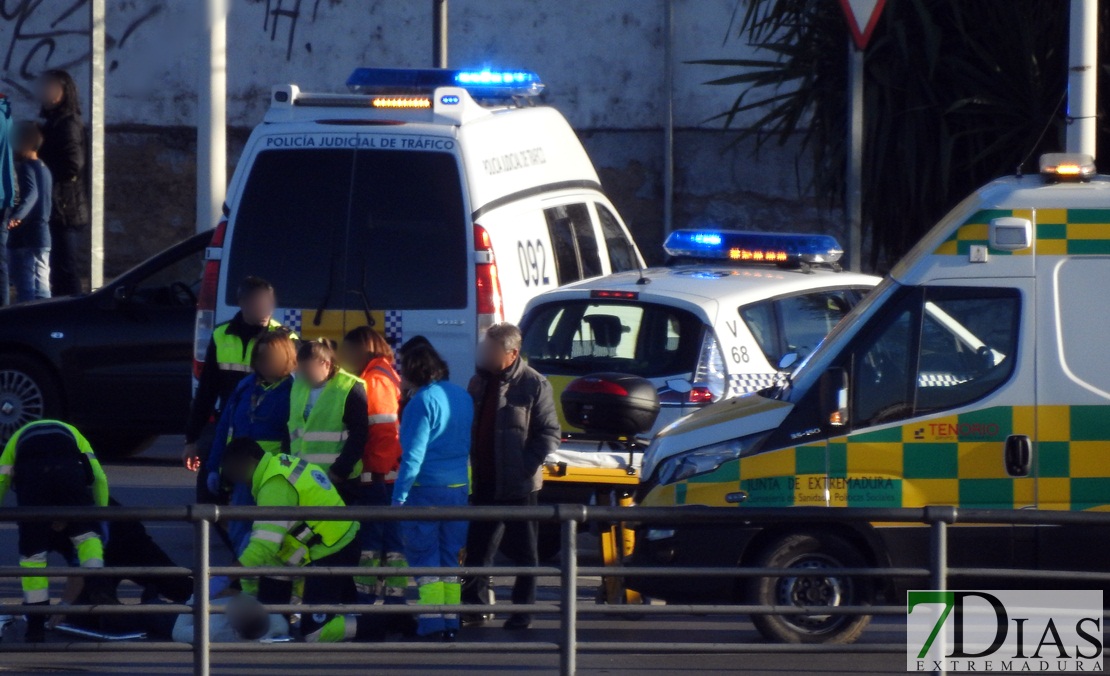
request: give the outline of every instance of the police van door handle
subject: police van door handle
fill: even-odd
[[[1032,456],[1032,446],[1030,438],[1025,435],[1011,435],[1005,440],[1004,455],[1004,460],[1007,472],[1010,476],[1017,477],[1029,476],[1031,472]]]

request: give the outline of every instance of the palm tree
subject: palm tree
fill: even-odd
[[[1065,100],[1069,3],[1038,0],[899,0],[888,2],[865,58],[865,122],[863,210],[864,227],[872,246],[864,253],[872,268],[884,269],[894,262],[957,201],[986,181],[1011,172],[1035,170],[1037,154],[1061,149],[1066,123]],[[738,0],[737,22],[729,30],[767,53],[767,59],[697,61],[735,71],[706,84],[740,88],[732,107],[716,117],[732,128],[739,112],[756,111],[761,114],[756,123],[738,131],[738,139],[754,138],[759,145],[800,136],[813,167],[813,179],[806,189],[832,207],[843,202],[846,145],[848,29],[838,4],[830,0]],[[1109,54],[1110,38],[1100,36],[1100,54]],[[1105,20],[1110,1],[1100,8],[1100,17]]]

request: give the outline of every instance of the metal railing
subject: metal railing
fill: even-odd
[[[579,615],[664,616],[682,615],[844,615],[903,616],[905,605],[785,606],[749,604],[607,605],[578,606],[579,576],[716,577],[730,579],[797,575],[796,571],[781,568],[729,567],[579,566],[577,534],[582,523],[719,524],[807,524],[884,523],[927,524],[931,530],[928,567],[822,568],[821,576],[922,579],[933,589],[946,589],[949,576],[1042,579],[1063,577],[1095,583],[1110,581],[1110,573],[949,567],[947,541],[950,524],[1058,525],[1110,526],[1110,513],[1016,510],[958,510],[952,507],[900,508],[801,508],[615,507],[564,505],[525,507],[411,507],[279,508],[198,506],[131,508],[0,508],[0,522],[116,521],[187,522],[194,525],[194,561],[192,567],[47,568],[48,576],[193,576],[194,604],[52,606],[0,605],[0,615],[193,614],[193,645],[169,642],[101,643],[83,644],[81,650],[136,652],[193,652],[194,674],[208,676],[211,652],[289,652],[320,651],[497,653],[501,652],[558,653],[561,674],[574,675],[579,652],[632,653],[902,653],[905,644],[810,644],[580,641],[576,638]],[[264,520],[446,521],[543,521],[561,523],[562,565],[531,567],[408,567],[406,575],[512,575],[559,576],[560,602],[512,606],[513,612],[559,616],[559,641],[458,643],[362,642],[339,644],[299,643],[211,643],[209,617],[224,610],[210,605],[209,582],[212,575],[246,576],[288,573],[286,569],[210,565],[210,528],[219,521]],[[430,605],[287,604],[265,606],[274,613],[408,614],[489,612],[489,605]],[[311,567],[297,568],[297,576],[384,576],[398,573],[393,567]],[[0,652],[56,651],[57,645],[3,644]],[[18,578],[28,572],[16,566],[0,567],[0,578]]]

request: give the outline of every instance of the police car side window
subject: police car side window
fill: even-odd
[[[604,238],[612,272],[621,272],[638,268],[635,248],[629,240],[615,217],[606,207],[599,203],[595,203],[599,220]]]
[[[844,292],[822,292],[782,298],[776,301],[781,319],[781,329],[785,343],[784,354],[795,353],[801,358],[808,356],[849,310],[850,304]]]
[[[739,312],[746,325],[769,363],[776,365],[781,357],[781,340],[779,334],[774,301],[757,302],[740,308]]]

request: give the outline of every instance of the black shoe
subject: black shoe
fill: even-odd
[[[524,630],[530,628],[532,621],[531,615],[520,613],[513,613],[506,621],[503,626],[505,630]]]
[[[463,627],[473,627],[482,626],[487,623],[493,621],[495,616],[491,613],[466,613],[461,615],[460,622]]]
[[[458,631],[457,629],[448,629],[443,632],[443,638],[444,642],[453,643],[457,641]]]
[[[48,617],[47,615],[36,614],[36,615],[26,615],[26,629],[24,639],[25,643],[41,643],[45,641],[45,627]],[[50,601],[42,601],[44,602],[29,603],[26,605],[37,606],[50,606]]]

